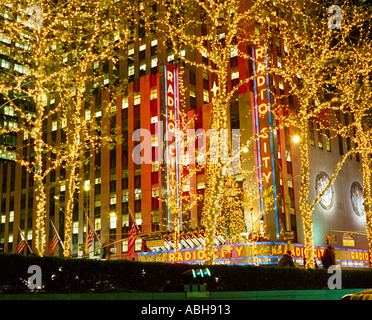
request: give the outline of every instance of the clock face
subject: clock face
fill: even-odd
[[[363,203],[364,202],[363,189],[359,183],[357,182],[353,182],[351,186],[350,192],[350,196],[352,204],[353,209],[356,214],[361,217],[365,214]]]
[[[320,197],[319,203],[323,208],[327,210],[331,208],[333,204],[334,200],[334,194],[333,187],[332,184],[321,198]],[[324,172],[321,172],[317,175],[315,184],[316,194],[318,195],[322,192],[329,182],[330,180],[329,176]]]

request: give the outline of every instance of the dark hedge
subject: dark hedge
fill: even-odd
[[[125,260],[105,261],[78,259],[65,259],[50,257],[25,256],[16,254],[0,254],[0,293],[17,293],[29,291],[27,284],[27,280],[30,275],[26,272],[31,264],[41,266],[43,291],[55,293],[90,292],[106,292],[119,290],[149,292],[175,292],[184,290],[183,284],[206,284],[209,291],[245,291],[268,290],[307,290],[326,289],[328,280],[331,275],[324,269],[309,270],[289,268],[215,265],[208,267],[211,271],[211,277],[198,278],[194,279],[191,275],[182,274],[192,268],[204,268],[204,266],[196,265],[157,263],[145,263]],[[342,270],[342,289],[372,288],[372,269]]]

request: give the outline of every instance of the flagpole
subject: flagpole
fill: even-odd
[[[88,216],[88,221],[94,233],[101,245],[102,247],[103,245],[101,241],[100,238],[96,232],[96,231],[94,227],[92,222],[91,222],[89,217]]]
[[[60,237],[58,232],[57,232],[56,228],[53,223],[51,219],[50,222],[54,230],[61,245],[64,251],[65,249],[64,245]]]
[[[135,216],[133,214],[130,208],[129,207],[128,205],[128,209],[131,217],[135,225],[137,230],[139,231],[140,230],[136,222]]]
[[[20,232],[21,236],[22,237],[24,242],[26,243],[29,250],[30,250],[31,254],[33,254],[33,252],[25,237],[22,233],[22,231],[19,226],[18,224],[17,226]]]
[[[142,233],[141,232],[141,231],[138,226],[136,222],[136,221],[135,217],[133,213],[129,207],[128,205],[128,209],[131,217],[132,217],[133,223],[136,228],[136,232]],[[128,252],[130,251],[128,250],[133,248],[129,248],[129,237],[129,233],[128,235],[128,248],[127,257],[133,256],[131,252]],[[138,235],[136,233],[136,236],[134,238]],[[135,248],[132,249],[135,250]],[[132,238],[134,237],[131,237],[130,238]]]

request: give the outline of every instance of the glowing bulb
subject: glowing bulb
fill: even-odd
[[[300,141],[300,137],[297,135],[293,137],[293,142],[295,143],[299,143]]]

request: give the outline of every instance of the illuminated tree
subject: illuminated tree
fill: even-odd
[[[170,132],[167,127],[168,140],[172,143],[170,143],[166,152],[166,159],[167,165],[163,170],[165,171],[170,169],[169,174],[166,175],[166,182],[168,186],[164,192],[162,199],[168,206],[170,213],[170,220],[171,230],[174,230],[175,256],[177,260],[182,226],[191,224],[189,216],[192,209],[201,199],[201,195],[197,193],[195,187],[191,182],[201,170],[201,166],[195,161],[196,153],[195,147],[198,137],[195,133],[195,117],[189,118],[187,111],[185,100],[185,87],[183,83],[184,73],[184,69],[181,65],[179,68],[179,84],[180,97],[174,119],[168,119],[175,122],[175,128],[174,132]]]
[[[23,149],[26,145],[18,151],[15,160],[23,165],[32,176],[35,184],[35,196],[36,212],[35,245],[37,254],[43,256],[46,242],[45,225],[45,209],[46,199],[44,181],[47,174],[61,164],[63,157],[57,157],[58,149],[47,143],[43,137],[49,118],[56,110],[52,106],[48,107],[48,96],[56,78],[61,78],[65,69],[55,68],[56,51],[56,43],[54,39],[61,23],[55,16],[58,6],[54,4],[40,3],[37,7],[27,3],[17,6],[1,3],[1,10],[5,14],[2,23],[1,33],[2,39],[6,39],[7,46],[2,49],[13,63],[3,75],[0,85],[3,101],[3,108],[11,107],[18,116],[20,120],[17,130],[12,129],[17,132],[22,132],[25,138],[30,137],[34,156],[29,159],[23,156]],[[47,28],[42,27],[47,24]]]
[[[102,66],[112,64],[116,64],[121,56],[117,53],[124,47],[130,37],[129,26],[129,19],[118,20],[117,17],[122,15],[123,10],[129,12],[134,8],[123,2],[116,6],[114,1],[69,1],[61,10],[61,15],[65,20],[65,31],[68,36],[64,40],[62,51],[66,62],[67,71],[64,75],[62,84],[57,90],[60,94],[59,106],[61,110],[62,119],[66,119],[66,142],[64,149],[67,158],[64,163],[66,168],[67,191],[66,198],[65,219],[64,256],[68,257],[70,253],[71,230],[74,201],[74,195],[77,189],[83,190],[79,171],[84,162],[89,162],[90,158],[94,156],[96,150],[104,146],[108,147],[115,137],[114,128],[106,128],[96,121],[93,111],[100,112],[103,117],[110,117],[111,110],[116,110],[116,97],[123,93],[120,89],[113,89],[113,76]],[[106,98],[99,111],[94,107],[94,98],[99,89]]]
[[[337,99],[335,103],[337,111],[352,119],[349,122],[344,124],[340,122],[336,123],[338,134],[352,142],[360,155],[362,164],[363,185],[364,208],[366,220],[366,228],[370,254],[372,253],[372,218],[371,207],[372,203],[371,188],[371,165],[372,143],[372,80],[371,76],[372,64],[372,45],[371,28],[370,24],[360,24],[356,30],[348,37],[341,40],[344,44],[341,50],[338,66],[339,71],[334,81],[334,89]]]
[[[122,19],[119,23],[117,18],[123,11],[127,12],[133,9],[127,2],[116,6],[114,1],[71,1],[67,3],[41,1],[34,5],[28,2],[18,5],[0,3],[3,18],[0,34],[5,43],[1,50],[9,57],[9,63],[0,81],[3,108],[11,108],[19,117],[19,124],[10,128],[3,128],[3,133],[20,132],[21,140],[26,140],[14,159],[26,168],[33,177],[35,184],[36,221],[35,230],[35,245],[37,254],[42,256],[45,250],[46,240],[46,207],[45,178],[53,170],[62,166],[66,168],[68,177],[65,238],[65,243],[69,243],[70,235],[73,199],[78,179],[77,170],[86,159],[82,156],[85,151],[93,149],[110,139],[109,135],[99,134],[100,128],[88,111],[92,104],[93,90],[107,85],[108,75],[103,73],[97,74],[95,65],[117,61],[117,50],[130,37],[128,19]],[[53,126],[58,126],[66,134],[66,143],[58,143],[47,139],[46,133]],[[29,159],[23,156],[29,137],[34,156]],[[69,256],[69,244],[65,251],[65,256]]]
[[[217,224],[217,231],[221,234],[225,234],[226,230],[227,239],[229,240],[229,243],[239,243],[243,241],[242,233],[246,232],[246,224],[244,219],[243,204],[242,200],[243,196],[243,192],[241,187],[239,187],[234,175],[229,175],[224,178],[224,184],[221,193],[221,198],[219,203],[220,207],[218,215],[216,220]]]
[[[275,85],[273,89],[273,96],[276,97],[274,113],[278,122],[295,129],[300,138],[301,182],[300,199],[300,209],[303,223],[305,238],[305,255],[308,269],[314,267],[313,229],[312,214],[315,203],[321,198],[319,194],[314,201],[309,202],[309,171],[310,167],[308,151],[309,127],[310,121],[317,121],[320,126],[326,126],[329,130],[328,111],[335,98],[332,91],[332,85],[340,71],[336,68],[340,54],[340,47],[344,44],[336,39],[349,36],[353,29],[366,19],[366,15],[352,7],[343,6],[342,26],[341,30],[329,28],[327,12],[328,7],[316,2],[288,1],[276,1],[268,3],[265,7],[260,8],[257,18],[261,25],[260,34],[267,45],[267,50],[271,52],[274,42],[277,52],[281,52],[275,61],[269,57],[269,63],[268,72],[273,75],[273,81]],[[327,188],[334,182],[341,164],[346,160],[345,156],[340,162]]]
[[[232,96],[242,83],[235,86],[232,90],[228,90],[229,77],[228,73],[231,55],[237,51],[237,46],[242,37],[246,43],[257,39],[253,33],[246,33],[246,28],[251,28],[254,23],[254,10],[259,7],[261,0],[249,5],[246,1],[235,0],[225,1],[190,1],[186,0],[176,1],[164,2],[166,8],[163,19],[158,23],[162,25],[165,35],[164,39],[169,43],[176,56],[187,65],[203,69],[214,79],[213,95],[210,124],[209,128],[215,131],[218,136],[216,144],[217,148],[221,147],[220,133],[228,128],[229,117],[228,112]],[[209,155],[205,166],[206,178],[202,217],[206,229],[205,264],[213,264],[213,247],[218,213],[225,172],[223,168],[228,161],[226,155],[232,156],[231,150],[223,156],[219,155],[217,161],[212,161]],[[196,55],[204,57],[209,63],[199,63]],[[242,82],[248,83],[248,79]]]

